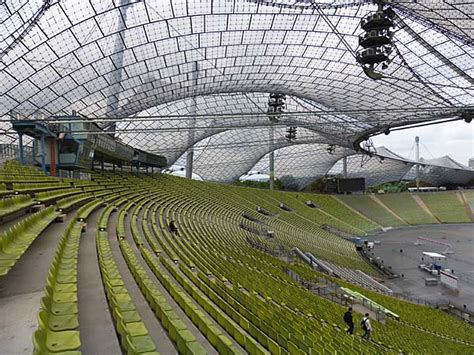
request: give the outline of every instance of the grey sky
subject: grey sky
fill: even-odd
[[[375,146],[384,146],[393,151],[403,156],[413,158],[415,157],[414,143],[415,137],[418,135],[422,144],[420,144],[420,156],[428,159],[447,155],[462,164],[467,165],[469,158],[474,158],[474,122],[468,124],[463,121],[454,122],[399,131],[390,133],[388,136],[382,134],[373,138]]]

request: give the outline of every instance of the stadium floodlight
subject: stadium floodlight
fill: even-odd
[[[290,142],[296,140],[297,127],[293,126],[291,126],[287,128],[287,134],[285,135],[286,139]]]
[[[390,54],[392,53],[392,49],[393,33],[390,28],[394,27],[393,17],[393,13],[390,8],[384,9],[382,2],[378,7],[377,11],[361,19],[360,26],[366,32],[359,37],[359,46],[362,48],[356,54],[356,60],[362,65],[367,76],[376,81],[381,78],[380,74],[376,76],[375,68],[380,65],[381,70],[386,70],[391,62]]]
[[[336,145],[332,144],[330,144],[327,149],[326,149],[328,153],[332,155],[333,154],[334,154],[336,149]]]
[[[267,114],[271,122],[278,122],[280,118],[281,114],[285,108],[286,104],[286,96],[282,94],[276,93],[270,93],[268,101],[268,105]]]
[[[461,118],[464,119],[465,122],[468,123],[472,122],[472,121],[474,114],[474,109],[468,109],[461,114]]]

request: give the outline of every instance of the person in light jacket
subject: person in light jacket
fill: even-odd
[[[361,326],[364,331],[364,333],[362,337],[363,339],[370,340],[370,337],[372,329],[368,313],[366,313],[361,322]]]

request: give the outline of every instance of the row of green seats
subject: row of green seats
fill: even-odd
[[[319,279],[326,279],[343,287],[349,288],[362,294],[394,312],[400,316],[401,321],[409,324],[416,328],[421,329],[440,336],[465,342],[474,345],[474,334],[470,325],[438,309],[434,309],[391,296],[386,295],[357,286],[343,280],[320,273],[310,268],[306,265],[300,263],[287,266],[307,281],[319,283]]]
[[[11,227],[6,231],[0,234],[0,276],[5,276],[26,251],[33,242],[40,234],[48,226],[58,217],[59,213],[55,211],[55,207],[51,206],[23,219]]]
[[[89,193],[82,193],[80,194],[71,196],[63,198],[57,201],[56,206],[57,210],[61,212],[65,212],[68,211],[78,205],[81,205],[88,202],[94,198],[93,194]]]
[[[295,213],[320,225],[330,225],[343,231],[357,235],[365,234],[365,231],[354,226],[344,221],[333,216],[321,208],[310,208],[304,203],[308,200],[303,200],[298,197],[302,194],[290,193],[286,193],[278,191],[261,191],[264,193],[259,193],[260,196],[270,198],[278,205],[278,203],[283,203],[292,209]],[[255,195],[253,194],[249,196]]]
[[[419,205],[415,200],[410,193],[393,193],[391,194],[385,194],[377,196],[385,205],[393,211],[400,217],[409,224],[415,225],[420,224],[431,224],[438,223],[436,219],[434,218],[423,209]]]
[[[170,306],[151,279],[147,275],[127,241],[126,238],[119,238],[119,245],[126,262],[140,289],[158,319],[161,323],[171,339],[176,345],[179,352],[185,354],[207,354],[205,350]],[[125,214],[120,214],[119,219],[125,218]],[[132,207],[133,205],[123,207],[123,208]],[[121,221],[118,223],[126,223]]]
[[[7,188],[6,184],[2,183],[0,183],[0,196],[3,196],[13,194],[13,191],[8,189]]]
[[[396,338],[396,333],[401,332],[404,334],[414,333],[412,330],[402,327],[397,331],[398,326],[395,327],[396,323],[392,323],[387,328],[387,329],[380,332],[383,336],[383,339],[390,344],[391,342],[396,343],[400,343]],[[432,338],[428,342],[423,342],[417,340],[417,337],[422,337],[424,336],[423,332],[419,333],[416,333],[416,338],[412,338],[408,346],[415,349],[417,348],[417,342],[420,343],[419,347],[426,346],[427,349],[433,349],[437,346],[429,347],[428,343],[439,344],[443,337],[438,337]],[[208,241],[204,249],[199,249],[198,255],[205,255],[205,253],[209,253],[214,248],[209,246]],[[218,266],[221,269],[225,268],[225,265],[231,265],[231,270],[238,264],[233,263],[232,264],[227,256],[223,261],[223,265]],[[193,229],[193,235],[187,239],[191,240],[196,240],[199,236],[204,234]],[[192,204],[195,205],[200,202],[195,200],[195,196],[189,193],[187,199],[192,200]],[[244,275],[249,274],[244,272],[238,273],[238,271],[236,277],[240,282],[244,279]],[[197,216],[194,220],[200,223],[206,223],[206,219]],[[224,242],[219,242],[215,247],[227,245],[231,243],[231,240]],[[326,315],[331,318],[338,317],[339,313],[343,312],[342,308],[341,310],[334,312],[334,316]],[[458,350],[461,348],[456,347],[452,344],[447,344],[443,347],[447,349],[453,346],[453,348]],[[217,254],[212,257],[212,263],[216,263],[217,260],[219,260],[219,255]],[[218,228],[218,234],[221,235],[224,233],[224,229],[222,225]],[[219,209],[212,203],[208,203],[209,206],[212,206],[212,211],[216,211]],[[245,254],[242,254],[236,262],[244,258]],[[260,284],[257,282],[250,282],[249,285]],[[173,238],[169,240],[174,240],[177,244],[178,240],[179,239]],[[175,194],[180,192],[175,188],[174,189]],[[183,222],[179,222],[179,226],[184,226]],[[188,245],[184,250],[189,250],[191,249]],[[280,287],[281,290],[288,288],[289,287]],[[179,202],[174,202],[175,205],[179,205]],[[186,239],[180,238],[179,240],[186,240]],[[176,215],[172,218],[176,219]],[[190,195],[193,198],[189,198]],[[175,200],[179,201],[179,198]],[[211,211],[207,212],[211,214]],[[181,230],[184,228],[180,228],[180,232]],[[258,269],[253,272],[257,272]],[[232,271],[227,271],[230,273]],[[377,328],[377,333],[379,330]],[[163,224],[166,226],[166,223]],[[192,189],[193,191],[196,189]],[[424,343],[424,345],[420,344]],[[181,231],[180,234],[181,237]]]
[[[102,281],[112,316],[115,322],[117,331],[121,340],[121,345],[126,353],[132,355],[144,353],[150,354],[157,354],[155,345],[149,334],[147,329],[136,309],[136,307],[127,290],[117,266],[108,239],[108,232],[98,230],[96,234],[96,242]],[[106,208],[102,213],[100,219],[107,214],[107,220],[113,208]]]
[[[156,317],[161,323],[167,332],[170,339],[175,343],[179,353],[186,354],[205,354],[207,353],[202,346],[169,304],[151,279],[147,276],[145,271],[138,260],[126,239],[120,240],[120,247],[124,257],[140,289],[147,300]]]
[[[56,183],[13,183],[12,186],[14,193],[36,192],[53,190],[58,189],[65,189],[71,187],[71,183],[63,183],[60,182]]]
[[[319,208],[339,219],[365,232],[372,232],[380,229],[380,226],[369,219],[359,215],[342,203],[334,195],[328,195],[305,193],[295,193],[295,199],[302,201],[313,201],[316,205]]]
[[[382,226],[387,227],[392,226],[399,226],[405,224],[397,218],[378,203],[368,195],[338,195],[337,198],[361,213],[377,223]]]
[[[37,192],[34,195],[35,200],[42,204],[53,203],[58,199],[77,194],[81,193],[83,191],[79,188],[68,188],[66,189],[53,190],[49,191]]]
[[[265,346],[270,346],[268,342],[270,340],[264,335],[259,333],[258,329],[261,325],[262,326],[259,322],[259,326],[257,328],[253,327],[248,328],[258,339],[262,341]],[[195,256],[202,255],[203,255],[211,250],[211,249],[208,244],[205,249],[202,249],[198,252],[196,252]],[[224,307],[225,303],[224,303],[214,296],[210,296],[214,298],[213,299],[221,305],[223,310],[226,309],[226,312],[230,310],[228,305]],[[192,237],[188,238],[190,240],[195,240],[203,233],[201,233],[194,229]],[[178,244],[180,240],[182,241],[186,239],[183,239],[184,235],[182,236],[180,231],[180,237],[179,239],[175,238],[169,238],[169,242],[173,241],[174,242]],[[179,249],[175,249],[175,252],[179,252],[179,250],[185,251],[186,250],[191,250],[193,249],[188,246]],[[281,343],[286,345],[284,346],[293,349],[297,349],[291,347],[295,345],[291,341],[289,344],[285,342]],[[219,257],[218,253],[212,257],[213,263],[217,262],[219,258]],[[232,312],[228,315],[232,315],[232,317],[238,317],[239,315],[234,310],[233,314]],[[229,264],[229,259],[230,258],[226,257],[223,261],[225,264]],[[196,202],[195,196],[193,196],[192,203],[194,207]],[[216,209],[214,205],[210,204],[207,205],[211,206],[212,205],[213,210],[216,211]],[[220,226],[220,232],[218,233],[222,234],[223,233],[222,226]],[[166,236],[166,232],[164,228],[162,231],[164,236],[165,234]],[[208,280],[208,276],[201,276],[206,280]],[[201,221],[201,220],[198,215],[196,219],[197,221]],[[180,221],[180,225],[183,225],[184,220]],[[219,243],[219,245],[226,245],[226,243]],[[239,323],[243,325],[242,320],[239,320]],[[166,226],[166,223],[163,223],[162,226]],[[245,273],[241,275],[243,276],[249,273]],[[200,265],[201,264],[197,261],[194,261],[199,264]],[[256,318],[254,318],[254,321],[257,322]],[[231,303],[235,305],[235,301]],[[276,344],[270,342],[270,344],[274,344],[273,346]],[[185,229],[183,229],[183,234],[185,231]],[[180,263],[180,269],[181,267],[182,263]],[[284,341],[281,338],[280,341]],[[234,283],[234,288],[236,287]],[[243,312],[243,309],[240,311]],[[175,218],[177,217],[175,214]],[[161,222],[160,220],[160,224],[161,226]],[[301,344],[298,346],[302,346]],[[234,267],[234,265],[231,266]],[[223,254],[226,255],[228,254]],[[181,259],[181,254],[180,257]],[[214,272],[216,271],[215,269]],[[239,318],[234,318],[237,319]],[[276,348],[271,348],[274,349]]]
[[[471,222],[471,220],[464,205],[459,197],[457,192],[439,192],[435,193],[424,193],[418,195],[433,214],[436,217],[443,223],[466,223]]]
[[[5,217],[23,210],[27,209],[31,207],[36,203],[30,196],[26,195],[15,195],[8,198],[0,199],[0,220]]]
[[[22,174],[41,175],[45,175],[40,171],[34,167],[30,165],[22,164],[17,160],[7,160],[4,164],[3,162],[3,167],[2,171],[5,172],[9,173]]]
[[[198,309],[193,301],[186,296],[184,292],[165,275],[151,251],[144,244],[139,244],[141,253],[146,262],[157,278],[169,292],[179,305],[201,332],[220,353],[227,354],[232,354],[239,353],[232,343],[213,323],[205,314]],[[144,222],[142,227],[146,227],[146,234],[145,238],[150,244],[154,250],[158,249],[151,232]],[[144,216],[148,216],[153,201],[149,201],[144,210]],[[136,210],[133,215],[139,215]],[[140,233],[136,227],[135,233]],[[135,238],[142,241],[142,238]],[[186,290],[191,291],[191,287]],[[198,292],[195,288],[193,291]],[[142,221],[146,221],[144,218]]]
[[[81,345],[79,330],[77,272],[77,268],[80,238],[83,226],[75,217],[68,225],[59,243],[49,271],[44,296],[41,300],[41,309],[38,315],[38,328],[33,334],[34,354],[41,355],[53,353],[81,354],[78,350]]]
[[[354,244],[330,233],[321,229],[319,225],[313,223],[300,218],[296,213],[292,212],[281,211],[277,218],[272,217],[258,216],[258,212],[249,208],[249,201],[244,198],[242,193],[238,194],[228,190],[226,186],[216,184],[204,183],[194,184],[194,194],[199,194],[203,199],[219,205],[226,204],[228,209],[244,211],[266,221],[269,230],[273,230],[275,234],[274,242],[280,244],[289,249],[296,246],[305,251],[311,252],[315,255],[327,260],[339,263],[345,266],[357,268],[369,273],[373,273],[373,270],[360,258],[355,249]]]
[[[94,211],[105,204],[106,202],[103,200],[99,199],[95,199],[87,203],[79,208],[77,212],[77,220],[81,222],[85,221],[88,216]],[[111,196],[116,198],[118,198],[115,196]]]
[[[473,212],[474,214],[474,190],[464,190],[462,193],[464,194],[466,201],[470,208],[472,214]],[[0,193],[1,195],[1,190]]]

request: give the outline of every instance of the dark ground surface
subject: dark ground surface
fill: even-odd
[[[383,260],[386,267],[391,266],[393,272],[404,275],[404,277],[386,281],[386,285],[398,293],[402,293],[407,296],[413,297],[434,303],[443,304],[448,302],[459,307],[467,306],[469,310],[474,311],[474,224],[459,224],[457,225],[439,225],[417,226],[393,229],[386,232],[382,232],[370,237],[381,242],[374,249],[375,256],[379,256]],[[447,260],[440,263],[445,267],[454,270],[454,275],[458,276],[459,293],[454,291],[440,284],[436,286],[425,286],[425,278],[434,277],[427,272],[420,270],[418,266],[421,262],[422,252],[436,252],[442,254],[448,247],[417,239],[422,237],[452,245],[449,249],[453,253],[445,253]],[[426,256],[424,263],[430,260]],[[401,248],[403,252],[399,253]]]

